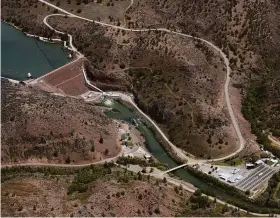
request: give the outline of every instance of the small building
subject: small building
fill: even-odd
[[[219,173],[219,175],[218,176],[222,179],[226,181],[231,177],[231,175],[226,173],[221,173],[223,172]]]
[[[259,159],[261,160],[256,161],[255,164],[257,165],[264,164],[263,160]]]
[[[228,182],[232,183],[236,183],[237,182],[244,177],[238,174],[235,175],[231,176],[228,180]]]
[[[245,165],[247,169],[251,169],[255,168],[255,164],[250,163],[246,163]]]
[[[276,163],[278,163],[278,160],[276,159],[271,159],[269,160],[275,164]]]
[[[144,155],[145,160],[146,159],[150,159],[151,157],[151,155],[147,153],[145,154]]]

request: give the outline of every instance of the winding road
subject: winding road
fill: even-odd
[[[45,17],[43,21],[46,26],[53,30],[57,33],[62,34],[66,33],[57,30],[47,23],[47,18],[54,16],[64,16],[66,14],[70,17],[76,18],[91,22],[107,27],[128,31],[136,32],[159,31],[166,32],[172,34],[178,35],[184,37],[199,40],[207,44],[214,49],[219,52],[223,59],[226,66],[227,76],[226,81],[224,87],[226,102],[230,117],[239,140],[239,148],[234,152],[224,157],[215,159],[211,159],[211,161],[218,161],[226,159],[235,155],[239,153],[243,149],[245,145],[245,141],[242,135],[231,105],[229,94],[229,90],[230,76],[231,70],[229,65],[229,61],[224,52],[219,48],[212,43],[204,39],[190,35],[166,29],[167,28],[154,28],[132,29],[126,28],[88,19],[74,14],[67,11],[44,0],[39,0],[39,1],[60,11],[65,14],[52,14]],[[178,156],[183,160],[187,160],[191,164],[208,161],[210,160],[197,160],[193,159],[179,148],[169,141],[168,137],[164,133],[153,120],[140,109],[135,103],[132,96],[123,93],[115,92],[104,92],[97,87],[92,85],[86,77],[86,75],[84,74],[87,84],[93,88],[109,96],[113,94],[119,94],[120,98],[131,103],[135,109],[137,109],[157,130]],[[72,51],[79,53],[78,57],[84,57],[81,53],[77,51],[73,44],[73,39],[72,35],[68,34],[69,38],[69,45]]]
[[[96,21],[76,15],[67,11],[44,0],[39,0],[39,1],[48,5],[66,14],[70,17],[72,17],[95,23],[103,26],[128,31],[136,32],[159,31],[165,32],[177,35],[188,38],[199,40],[207,44],[215,50],[220,53],[223,59],[226,66],[226,71],[227,75],[226,80],[224,87],[226,102],[230,117],[236,133],[239,141],[239,145],[238,149],[234,152],[224,157],[215,159],[211,159],[211,161],[218,161],[226,159],[234,156],[240,152],[244,148],[245,144],[245,140],[242,135],[236,118],[233,111],[229,95],[229,87],[231,70],[230,68],[229,61],[226,55],[222,50],[212,43],[204,39],[190,35],[170,30],[163,28],[154,28],[132,29],[128,28],[105,23],[98,21]],[[163,132],[152,119],[139,109],[132,99],[124,96],[124,94],[121,94],[124,99],[129,100],[138,111],[146,118],[151,122],[164,139],[172,148],[179,157],[184,160],[190,160],[189,156],[188,156],[180,149],[171,142]],[[52,14],[44,18],[44,24],[50,28],[58,33],[64,34],[63,32],[55,30],[54,28],[50,26],[47,22],[48,17],[53,16],[66,16],[62,14]],[[77,51],[77,49],[73,46],[72,41],[72,37],[69,33],[68,35],[70,38],[70,45],[73,49]]]
[[[56,32],[56,33],[65,34],[65,33],[54,29],[53,27],[48,24],[47,19],[52,16],[63,16],[68,15],[68,17],[72,17],[95,23],[107,27],[109,27],[126,31],[138,32],[157,31],[167,32],[168,33],[177,35],[188,38],[199,40],[207,44],[218,52],[219,52],[223,59],[226,66],[227,75],[226,80],[224,87],[226,102],[230,117],[239,140],[239,146],[238,150],[224,157],[216,159],[212,159],[211,161],[217,161],[229,158],[239,153],[243,149],[245,145],[245,141],[242,135],[232,108],[229,95],[229,91],[230,75],[231,71],[228,59],[223,51],[212,43],[204,39],[196,37],[190,35],[169,30],[165,28],[161,28],[155,29],[156,28],[132,29],[113,25],[101,22],[88,19],[71,13],[48,2],[44,0],[39,0],[39,1],[66,14],[52,14],[45,17],[43,21],[45,25]],[[200,162],[198,161],[205,162],[208,160],[196,160],[191,158],[187,155],[181,149],[174,145],[152,119],[141,110],[136,104],[133,99],[133,96],[124,93],[116,92],[104,92],[100,89],[90,83],[86,76],[84,68],[83,69],[83,73],[87,84],[105,95],[110,96],[118,94],[120,98],[131,103],[135,109],[136,109],[154,126],[164,139],[181,159],[189,161],[188,164],[194,164]],[[114,160],[118,158],[122,154],[122,150],[116,157],[110,158],[93,163],[72,165],[62,164],[35,163],[29,163],[6,165],[2,165],[2,167],[9,166],[7,167],[16,166],[45,166],[68,167],[81,167],[88,166],[92,164],[98,164]],[[194,192],[195,190],[191,189],[182,182],[182,181],[171,178],[168,178],[168,182],[178,185],[182,184],[184,188],[189,191]],[[79,58],[84,56],[81,53],[77,51],[73,44],[73,40],[72,36],[68,33],[70,50],[77,52]],[[268,214],[250,213],[258,216],[268,216]],[[133,0],[131,0],[131,3],[126,10],[127,10],[133,5]],[[218,199],[216,200],[221,203],[226,203]],[[237,208],[236,206],[230,205],[229,206]],[[214,199],[212,196],[210,199]]]
[[[163,138],[169,145],[178,157],[183,160],[188,162],[189,164],[193,164],[202,163],[210,161],[218,161],[226,159],[235,155],[241,151],[244,148],[245,142],[244,138],[243,138],[231,105],[229,94],[229,86],[231,69],[230,68],[228,59],[221,49],[216,46],[212,43],[204,39],[181,33],[169,30],[165,28],[159,28],[157,29],[153,28],[135,29],[131,29],[127,28],[104,23],[97,21],[90,20],[90,19],[75,15],[44,0],[38,0],[66,14],[53,14],[49,15],[44,18],[43,23],[51,29],[60,34],[64,34],[66,33],[57,30],[52,27],[47,21],[49,17],[56,16],[65,16],[72,17],[95,23],[104,26],[123,30],[128,31],[138,32],[157,31],[161,31],[185,37],[199,40],[207,44],[213,48],[220,53],[224,60],[225,66],[226,64],[227,76],[226,81],[224,86],[224,90],[225,94],[227,107],[234,127],[239,140],[239,146],[238,150],[224,157],[215,159],[207,160],[199,160],[191,158],[191,155],[183,151],[172,143],[164,133],[153,120],[140,109],[135,103],[132,96],[124,93],[116,92],[104,92],[100,89],[90,83],[85,74],[84,69],[83,70],[84,77],[87,84],[92,88],[108,96],[117,94],[122,100],[130,102],[137,111],[143,116],[153,125]],[[77,50],[73,44],[73,39],[72,35],[68,34],[69,39],[69,43],[70,49],[78,54],[78,59],[84,56]],[[127,7],[130,8],[133,3],[133,0],[131,0],[131,4]]]

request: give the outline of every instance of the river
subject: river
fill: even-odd
[[[167,164],[170,169],[178,165],[166,152],[160,143],[158,142],[153,133],[144,123],[140,121],[138,115],[132,110],[126,106],[122,104],[117,101],[113,101],[112,108],[114,109],[105,111],[105,114],[109,117],[115,119],[123,120],[130,123],[132,118],[136,120],[138,127],[139,131],[143,134],[147,143],[147,148],[151,154],[161,162]],[[207,193],[211,193],[212,196],[215,196],[220,199],[229,202],[237,202],[241,206],[245,206],[251,211],[256,211],[256,209],[262,210],[265,209],[257,205],[228,194],[221,189],[213,185],[210,185],[201,179],[195,176],[185,169],[177,169],[174,173],[177,177],[190,183],[201,190],[202,192]]]
[[[30,72],[33,76],[38,77],[47,73],[67,63],[67,59],[68,51],[62,50],[60,45],[45,43],[26,36],[20,31],[2,22],[1,29],[2,35],[1,40],[2,50],[1,62],[2,60],[1,73],[3,77],[19,80],[25,80],[28,72]],[[107,116],[112,118],[131,122],[132,117],[136,120],[139,130],[145,137],[147,144],[147,148],[152,155],[160,161],[168,165],[169,168],[177,166],[177,163],[169,156],[161,145],[154,136],[153,132],[142,122],[138,119],[138,115],[132,110],[116,101],[113,101],[113,109],[115,110],[105,112]],[[174,172],[174,174],[181,179],[189,182],[204,192],[208,193],[210,192],[217,197],[225,201],[231,201],[238,202],[239,205],[245,205],[252,211],[256,211],[253,209],[262,209],[261,207],[230,195],[216,187],[208,184],[201,179],[196,177],[186,170],[184,169],[180,169]]]
[[[62,48],[61,44],[56,44],[46,43],[27,36],[19,30],[1,21],[1,76],[17,80],[26,80],[27,73],[31,73],[33,77],[39,77],[55,69],[64,65],[68,62],[68,54],[69,52]]]

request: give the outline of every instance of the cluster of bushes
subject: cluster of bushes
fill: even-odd
[[[273,175],[273,177],[269,180],[268,185],[268,186],[265,192],[260,195],[256,200],[257,201],[259,205],[267,205],[271,207],[273,207],[280,208],[280,200],[275,198],[275,195],[278,190],[278,185],[280,181],[280,172],[276,173],[278,174]]]
[[[95,171],[99,171],[96,169],[103,168],[104,168],[105,171],[112,167],[115,165],[111,162],[107,163],[106,162],[102,165],[91,165],[84,167],[80,168],[64,167],[41,166],[19,166],[5,167],[1,168],[1,182],[4,182],[12,178],[14,178],[20,176],[30,175],[37,174],[42,174],[46,176],[67,175],[71,175],[80,173],[82,170],[85,171],[90,170]]]
[[[242,112],[245,118],[250,121],[251,125],[252,132],[257,136],[257,142],[263,145],[265,149],[271,152],[280,159],[280,149],[277,147],[272,145],[266,133],[262,131],[265,130],[269,127],[266,121],[267,118],[264,118],[264,113],[265,109],[262,104],[264,98],[266,98],[265,95],[265,88],[264,84],[260,81],[252,81],[247,92],[247,94],[244,100],[243,101],[242,108]],[[274,132],[278,130],[272,130]]]
[[[42,174],[47,176],[52,175],[69,175],[73,174],[78,170],[73,168],[57,167],[48,167],[42,166],[38,167],[28,166],[14,166],[12,167],[7,167],[1,168],[1,182],[4,182],[8,180],[16,177],[21,176],[36,174]]]
[[[91,165],[93,166],[89,169],[81,169],[75,174],[75,178],[74,179],[68,188],[68,192],[67,193],[68,195],[71,194],[76,191],[81,192],[79,193],[86,192],[88,189],[88,187],[91,182],[103,177],[106,175],[110,174],[112,173],[110,164],[107,164],[103,166],[99,165]]]
[[[191,196],[190,201],[192,203],[191,207],[193,210],[201,208],[206,208],[210,206],[210,204],[209,200],[207,196],[202,196],[202,194],[200,190],[196,190],[194,194],[194,195]]]
[[[217,203],[215,198],[213,202],[206,196],[203,196],[201,191],[200,190],[196,190],[194,194],[191,197],[186,203],[186,207],[182,214],[177,215],[180,216],[188,217],[193,216],[209,216],[217,217],[224,216],[222,215],[230,210],[230,209],[227,204],[223,205]],[[236,209],[231,209],[231,215],[238,216],[240,216],[239,211]]]

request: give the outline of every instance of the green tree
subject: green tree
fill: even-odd
[[[156,209],[155,207],[154,213],[156,214],[160,214],[160,211],[158,207]]]
[[[174,188],[174,190],[178,195],[179,193],[179,189],[176,185]]]
[[[105,155],[108,155],[109,154],[109,150],[107,148],[105,151]]]
[[[228,210],[228,206],[229,205],[225,204],[222,210],[222,213],[226,213]]]
[[[70,157],[71,156],[68,156],[65,161],[66,164],[69,164],[71,162]]]
[[[200,190],[198,188],[194,193],[195,196],[201,196],[202,194]]]
[[[99,143],[102,144],[103,144],[103,140],[102,136],[100,136]]]

